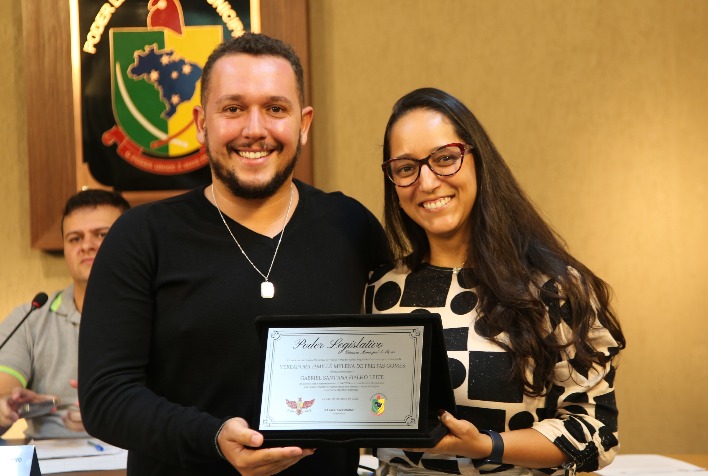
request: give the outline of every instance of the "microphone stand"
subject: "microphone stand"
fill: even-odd
[[[20,327],[33,311],[42,307],[46,303],[48,299],[48,295],[43,292],[39,292],[34,298],[31,303],[31,306],[29,310],[15,327],[12,331],[4,340],[0,346],[0,351],[9,340]]]

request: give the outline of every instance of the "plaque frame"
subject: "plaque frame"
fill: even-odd
[[[280,315],[258,316],[255,321],[261,348],[259,359],[260,370],[259,391],[254,403],[255,411],[250,426],[264,435],[263,447],[297,446],[305,448],[328,447],[332,446],[361,447],[429,448],[435,446],[447,432],[447,428],[439,421],[438,415],[441,408],[456,416],[456,408],[449,370],[440,315],[436,313],[396,313],[392,314],[330,314],[308,315]],[[373,327],[408,326],[423,326],[422,360],[419,393],[419,422],[417,428],[403,429],[333,429],[271,430],[259,428],[263,397],[264,377],[268,335],[270,328],[293,328],[297,329],[320,328]]]

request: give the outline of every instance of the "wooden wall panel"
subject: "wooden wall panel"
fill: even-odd
[[[28,151],[29,159],[30,227],[31,247],[41,249],[61,249],[60,225],[62,206],[68,197],[77,191],[72,88],[69,0],[56,0],[48,10],[46,2],[39,0],[27,0],[22,2],[25,61],[24,65],[26,86]]]

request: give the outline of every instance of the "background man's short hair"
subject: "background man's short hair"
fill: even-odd
[[[71,196],[67,201],[64,208],[62,216],[62,235],[63,233],[63,223],[66,217],[77,210],[87,208],[95,208],[99,206],[111,206],[116,208],[123,212],[130,208],[130,204],[119,192],[99,189],[87,189],[79,192]]]

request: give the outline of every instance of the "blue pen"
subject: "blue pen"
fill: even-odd
[[[87,441],[87,444],[90,446],[94,447],[96,450],[101,452],[104,451],[104,447],[99,444],[95,443],[91,441]]]

